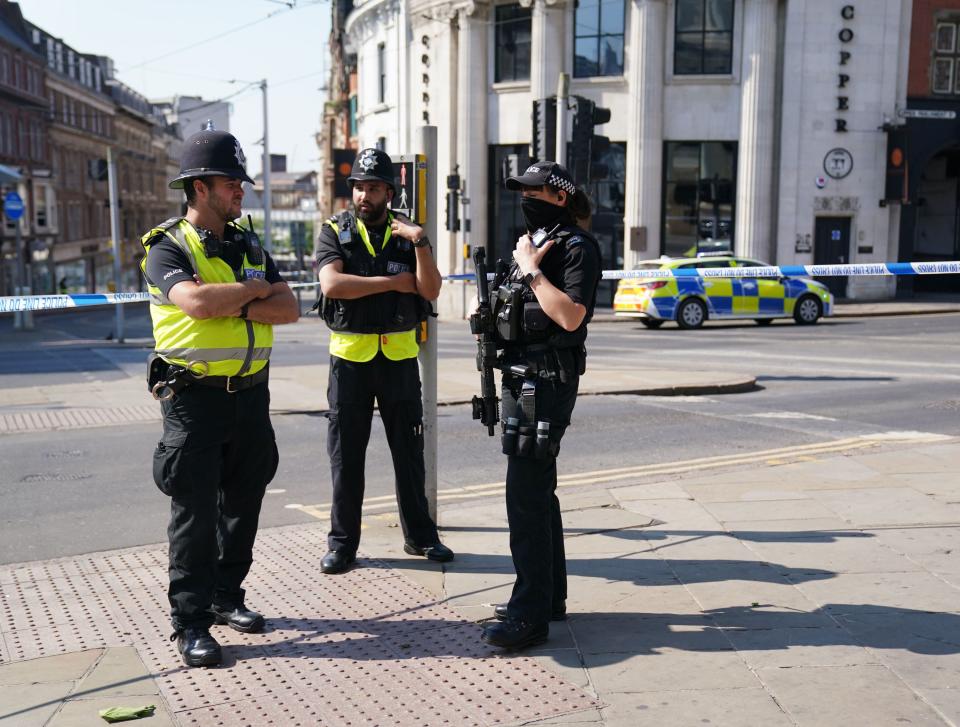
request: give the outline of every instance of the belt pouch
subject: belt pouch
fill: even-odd
[[[507,417],[504,422],[504,426],[502,436],[502,452],[506,455],[514,455],[517,453],[519,436],[519,419],[515,417]]]
[[[533,426],[520,426],[516,452],[517,456],[526,457],[530,457],[534,456],[536,445],[536,431]]]
[[[165,360],[155,353],[151,353],[148,357],[147,387],[148,391],[152,392],[155,385],[160,381],[165,379],[168,368],[168,364]]]
[[[536,459],[546,459],[551,456],[550,427],[550,423],[546,421],[538,421],[536,429],[535,451],[534,455]]]

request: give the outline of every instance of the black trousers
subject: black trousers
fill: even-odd
[[[510,535],[510,545],[516,579],[508,606],[509,617],[535,624],[548,622],[552,611],[563,606],[567,596],[567,580],[561,511],[556,493],[557,481],[556,456],[549,456],[539,459],[527,456],[510,455],[508,459],[506,482],[506,505]],[[577,397],[579,377],[572,375],[567,382],[538,379],[535,394],[535,421],[550,421],[550,438],[558,445],[568,425]],[[515,417],[524,423],[519,397],[522,379],[504,373],[502,387],[502,418]]]
[[[160,490],[171,497],[171,514],[168,528],[169,550],[169,596],[173,628],[208,627],[214,622],[208,608],[214,603],[223,606],[240,605],[245,597],[241,585],[249,570],[264,490],[277,471],[278,453],[269,416],[269,394],[267,382],[233,394],[220,389],[195,385],[183,389],[173,399],[162,402],[164,434],[154,453],[153,477]]]
[[[419,545],[429,545],[438,541],[437,527],[430,515],[424,490],[425,472],[423,449],[423,414],[417,358],[393,362],[380,353],[370,361],[362,364],[331,356],[327,396],[329,405],[327,447],[332,473],[332,507],[328,546],[333,549],[355,552],[360,543],[362,507],[365,487],[365,456],[370,434],[375,399],[385,429],[395,471],[395,487],[402,530],[406,541]]]

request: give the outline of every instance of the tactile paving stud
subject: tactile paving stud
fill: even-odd
[[[268,617],[265,633],[246,635],[218,625],[211,630],[224,648],[224,663],[218,668],[187,668],[181,662],[174,643],[170,642],[166,548],[153,546],[25,565],[0,567],[0,659],[16,661],[86,649],[126,645],[135,646],[180,725],[261,725],[355,727],[360,725],[481,727],[527,722],[598,706],[596,699],[525,657],[505,656],[479,640],[480,631],[417,584],[378,561],[361,557],[356,568],[332,578],[321,575],[318,564],[326,551],[325,533],[315,526],[293,526],[265,531],[258,537],[254,565],[246,582],[248,605]]]

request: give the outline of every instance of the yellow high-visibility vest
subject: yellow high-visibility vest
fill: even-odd
[[[407,331],[384,333],[354,333],[342,331],[330,331],[329,351],[331,355],[353,362],[366,362],[373,359],[380,350],[386,358],[396,361],[417,357],[418,353],[417,327]],[[355,217],[356,228],[367,250],[372,257],[376,257],[377,253],[370,241],[369,234],[362,220]],[[391,229],[388,224],[380,250],[385,247],[391,236]],[[326,221],[335,234],[339,234],[339,228],[334,218]]]
[[[186,366],[194,362],[205,362],[209,367],[207,374],[215,376],[251,375],[263,369],[268,363],[272,348],[273,336],[272,326],[235,317],[221,317],[205,319],[192,319],[165,296],[157,286],[148,281],[151,304],[150,309],[155,341],[155,352],[169,363]],[[184,251],[201,281],[205,284],[237,282],[235,273],[228,264],[218,257],[207,257],[196,229],[183,218],[173,224],[173,220],[151,230],[141,240],[147,252],[141,262],[141,269],[145,272],[151,247],[157,240],[158,233],[162,233]],[[243,271],[265,274],[266,262],[265,256],[259,265],[252,264],[245,251],[243,261]]]

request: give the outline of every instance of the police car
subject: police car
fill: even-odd
[[[775,318],[792,318],[800,325],[814,325],[821,317],[832,315],[833,297],[825,285],[810,279],[783,276],[778,278],[753,278],[747,277],[711,278],[691,277],[620,279],[612,307],[615,315],[638,318],[647,328],[658,328],[666,321],[675,321],[683,329],[699,328],[706,319],[753,319],[759,324],[769,324]],[[716,254],[697,258],[664,258],[639,263],[637,270],[748,267],[766,267],[766,263],[732,256]]]

